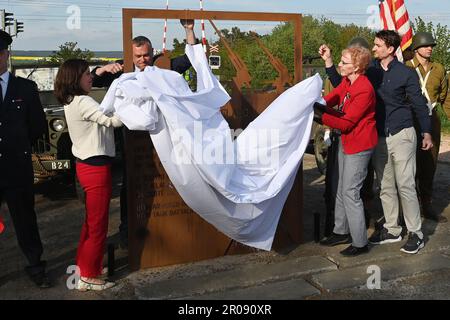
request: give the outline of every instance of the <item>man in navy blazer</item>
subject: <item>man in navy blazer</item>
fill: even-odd
[[[32,153],[31,148],[33,143],[45,132],[47,124],[44,111],[40,101],[37,86],[35,82],[12,75],[7,69],[7,62],[10,54],[8,48],[12,41],[10,34],[0,30],[0,205],[3,200],[7,203],[15,229],[19,245],[29,263],[25,270],[36,285],[41,288],[49,288],[50,284],[45,271],[45,261],[41,260],[43,249],[34,208],[34,194],[33,189],[34,177],[31,157]]]

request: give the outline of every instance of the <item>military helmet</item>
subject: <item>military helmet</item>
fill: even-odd
[[[414,35],[412,42],[412,49],[415,50],[421,47],[431,46],[435,46],[436,42],[432,34],[428,32],[419,32]]]
[[[348,47],[353,47],[357,46],[367,48],[365,49],[369,49],[369,43],[364,38],[360,37],[355,37],[348,43]]]

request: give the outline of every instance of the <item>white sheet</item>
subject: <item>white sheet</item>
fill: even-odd
[[[282,94],[233,141],[228,124],[219,110],[230,98],[209,68],[201,45],[186,46],[186,53],[197,72],[197,92],[192,92],[181,75],[175,72],[148,66],[143,72],[125,74],[114,82],[101,105],[101,109],[106,113],[115,112],[130,130],[148,130],[155,148],[164,167],[173,184],[187,205],[219,230],[234,240],[259,249],[270,250],[282,208],[291,189],[310,136],[313,114],[312,103],[321,100],[322,80],[318,74],[299,83]]]

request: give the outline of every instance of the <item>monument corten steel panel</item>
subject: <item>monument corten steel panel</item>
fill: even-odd
[[[150,139],[148,132],[127,131],[125,135],[125,159],[127,174],[127,189],[129,228],[129,265],[132,270],[201,260],[229,254],[246,253],[255,251],[255,249],[242,245],[225,236],[190,209],[181,198],[167,176]],[[174,10],[123,9],[123,44],[125,71],[133,71],[132,54],[132,19],[190,19],[248,21],[285,21],[292,22],[294,26],[294,83],[300,82],[302,73],[301,15],[297,14],[269,13]],[[273,246],[275,250],[284,249],[301,243],[302,239],[303,219],[302,221],[303,205],[302,170],[301,168],[282,212]],[[275,92],[255,92],[251,90],[242,90],[233,82],[232,100],[221,109],[231,128],[244,127],[260,113],[279,95]],[[167,61],[165,57],[158,63],[167,66]]]

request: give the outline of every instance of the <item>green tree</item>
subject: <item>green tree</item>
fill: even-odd
[[[89,61],[94,57],[94,53],[86,49],[84,51],[77,47],[77,42],[67,42],[59,46],[59,50],[55,52],[50,57],[50,62],[55,63],[61,64],[65,61],[69,59],[83,59]]]
[[[339,25],[325,18],[317,19],[311,16],[303,16],[302,23],[303,57],[318,57],[318,49],[322,43],[328,44],[332,50],[334,61],[338,61],[341,57],[341,52],[347,45],[351,39],[357,36],[365,38],[369,43],[373,43],[374,33],[370,28],[357,26],[353,24],[347,25]],[[242,58],[247,66],[252,77],[252,88],[264,88],[278,75],[270,63],[268,58],[252,36],[246,32],[241,31],[237,26],[230,29],[222,29],[221,32],[223,36],[227,41],[234,52]],[[286,22],[278,25],[274,28],[270,34],[261,37],[261,40],[274,56],[280,59],[292,75],[294,71],[294,26],[290,23]],[[228,57],[228,53],[223,44],[219,40],[212,44],[220,46],[221,66],[220,70],[214,70],[214,73],[220,74],[222,81],[231,80],[236,73],[235,69]],[[178,54],[184,52],[184,44],[175,39],[174,42],[174,50],[173,54]],[[306,63],[313,64],[313,69],[323,69],[323,63],[320,58]]]
[[[185,51],[186,40],[185,39],[181,42],[176,38],[174,38],[173,43],[173,48],[171,51],[171,58],[177,57],[183,55]]]
[[[280,59],[287,68],[292,75],[294,71],[294,31],[292,23],[282,23],[275,27],[270,35],[263,37],[262,40],[263,42],[273,55]]]

